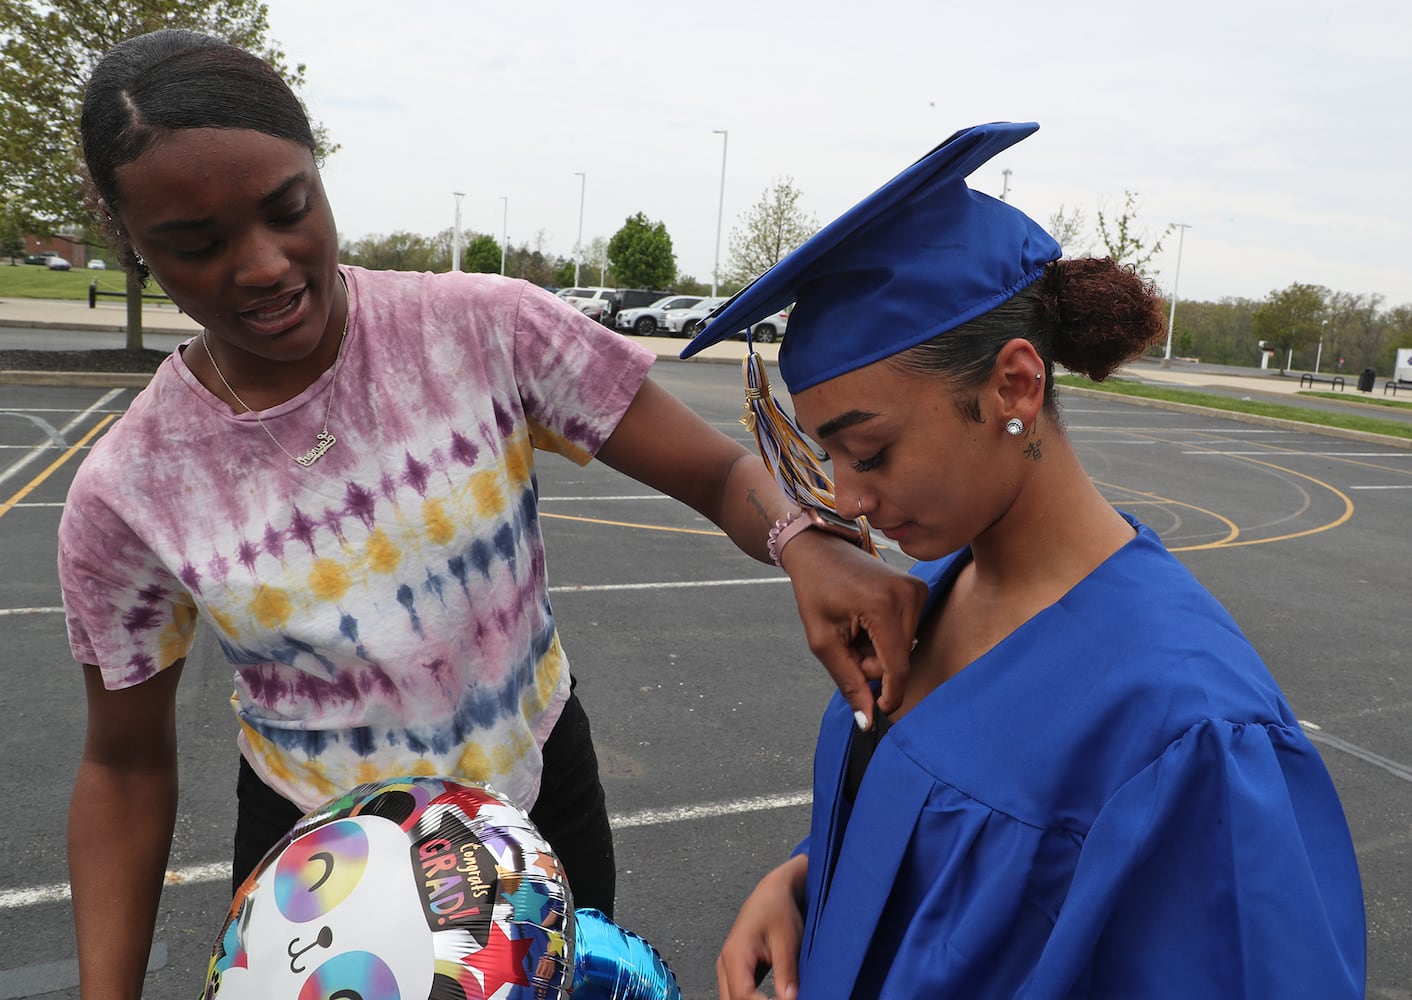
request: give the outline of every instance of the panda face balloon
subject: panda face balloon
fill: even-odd
[[[302,1000],[468,1000],[472,998],[554,998],[568,995],[573,949],[572,903],[561,867],[525,813],[487,787],[419,777],[363,786],[305,818],[264,860],[239,891],[212,958],[205,994],[208,1000],[275,997]]]

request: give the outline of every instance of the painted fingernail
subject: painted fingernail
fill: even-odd
[[[861,710],[854,711],[854,718],[857,728],[862,732],[867,732],[871,726],[871,721],[868,715]]]

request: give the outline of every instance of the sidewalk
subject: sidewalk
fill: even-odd
[[[11,299],[0,299],[0,327],[26,327],[44,329],[120,332],[126,329],[126,303],[118,300],[98,302],[92,309],[82,300]],[[1121,370],[1117,376],[1152,383],[1164,383],[1193,388],[1206,388],[1288,396],[1300,391],[1298,371],[1283,377],[1273,370],[1267,374],[1228,374],[1197,368],[1186,362],[1173,362],[1169,368],[1155,361],[1140,361]],[[191,336],[201,331],[200,325],[170,305],[143,303],[143,333]],[[703,360],[727,363],[741,361],[747,352],[745,342],[732,340],[713,345],[698,356]],[[675,359],[687,342],[682,339],[659,337],[632,337],[666,359]],[[756,351],[769,362],[777,360],[778,345],[760,343]],[[1354,389],[1355,376],[1344,389],[1351,404],[1361,399]]]
[[[127,323],[126,304],[123,300],[100,301],[91,309],[85,300],[54,300],[19,298],[2,298],[0,302],[0,327],[29,327],[41,329],[92,330],[107,332],[125,332]],[[143,332],[193,335],[201,330],[200,325],[173,306],[143,302]]]

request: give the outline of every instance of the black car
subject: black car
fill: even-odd
[[[613,326],[616,313],[621,309],[645,307],[652,304],[664,296],[672,293],[667,291],[643,289],[615,289],[610,299],[610,308],[600,317],[600,321],[606,325]]]

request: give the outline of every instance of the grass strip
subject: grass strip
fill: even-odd
[[[1271,402],[1232,398],[1214,394],[1118,380],[1096,383],[1080,376],[1060,375],[1055,379],[1059,384],[1105,392],[1117,395],[1181,403],[1212,409],[1268,417],[1412,440],[1412,425],[1373,417],[1324,411]]]

